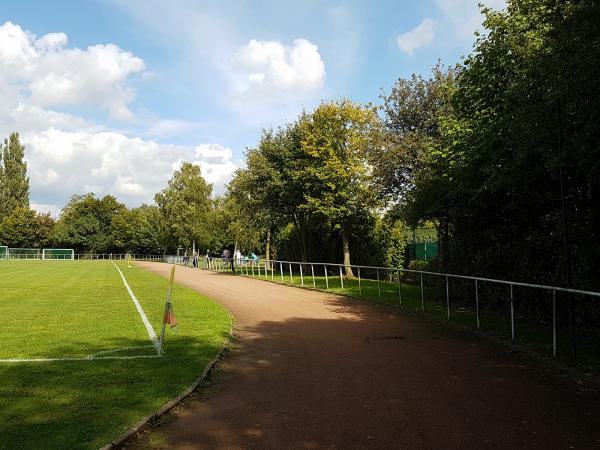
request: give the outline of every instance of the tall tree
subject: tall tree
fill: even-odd
[[[0,217],[10,214],[15,209],[19,207],[29,209],[29,179],[27,176],[27,164],[24,160],[24,146],[20,143],[19,134],[15,132],[10,134],[9,138],[4,140],[4,144],[0,146]]]
[[[308,118],[302,113],[298,120],[277,130],[264,130],[257,147],[249,150],[246,156],[247,166],[237,172],[229,186],[228,193],[244,211],[256,227],[262,229],[267,241],[265,248],[270,248],[271,236],[278,230],[291,223],[292,234],[297,240],[302,260],[306,262],[309,258],[308,234],[312,224],[312,212],[300,206],[305,202],[304,195],[305,191],[301,174],[309,158],[301,149],[302,129],[300,124]]]
[[[42,214],[38,213],[28,208],[18,207],[0,220],[0,241],[4,245],[11,247],[32,248],[37,248],[48,247],[51,243],[51,235],[55,222],[53,218],[48,214]]]
[[[72,247],[80,251],[88,251],[94,253],[103,253],[112,252],[119,249],[114,246],[111,226],[113,218],[123,212],[127,208],[123,204],[117,201],[113,196],[107,195],[99,199],[92,193],[82,195],[74,195],[63,209],[53,232],[52,238],[58,244],[68,248]]]
[[[321,217],[339,231],[342,242],[343,262],[347,276],[352,277],[349,235],[355,222],[366,215],[365,211],[376,206],[377,202],[373,191],[368,184],[367,153],[371,147],[380,145],[381,127],[380,120],[374,108],[361,106],[348,100],[335,102],[323,102],[302,124],[302,150],[309,157],[307,166],[302,171],[304,198],[301,208]]]
[[[174,247],[181,245],[189,249],[195,243],[198,248],[206,247],[210,241],[210,220],[212,209],[212,202],[211,198],[212,186],[205,181],[201,174],[200,167],[185,161],[179,170],[175,171],[166,188],[155,195],[155,200],[159,208],[168,245]]]
[[[435,176],[435,168],[432,164],[440,150],[443,141],[445,124],[453,114],[452,98],[460,71],[457,67],[444,68],[439,62],[433,69],[429,78],[414,74],[408,79],[398,79],[393,85],[389,94],[382,94],[383,104],[381,108],[385,122],[386,134],[384,145],[372,148],[369,153],[375,184],[380,195],[414,226],[420,221],[434,218],[437,224],[440,243],[440,262],[447,260],[448,248],[448,215],[445,211],[445,191],[436,189],[443,186]]]
[[[160,212],[157,206],[144,204],[139,207],[131,209],[123,209],[119,211],[112,217],[111,224],[112,245],[119,251],[143,254],[157,254],[161,252],[161,240],[160,229],[161,219]]]

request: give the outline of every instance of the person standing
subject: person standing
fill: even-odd
[[[198,268],[198,254],[196,250],[194,250],[193,253],[193,261],[192,263],[193,267]]]

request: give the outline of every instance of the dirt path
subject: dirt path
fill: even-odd
[[[150,439],[138,442],[137,447],[178,449],[215,448],[334,448],[353,449],[490,448],[499,449],[600,448],[600,393],[529,360],[485,341],[428,324],[419,319],[396,314],[388,308],[355,301],[324,293],[282,286],[263,281],[178,267],[175,280],[226,305],[236,318],[237,345],[220,366],[207,397],[182,409],[175,419],[153,430]],[[169,266],[158,263],[137,263],[149,270],[166,276]]]

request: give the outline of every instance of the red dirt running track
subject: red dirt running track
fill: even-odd
[[[288,448],[397,449],[519,449],[600,448],[600,395],[597,390],[524,357],[473,336],[454,332],[384,307],[329,294],[273,284],[265,281],[178,267],[176,281],[214,299],[229,309],[236,320],[235,333],[238,338],[230,354],[219,364],[205,398],[180,409],[174,419],[152,430],[151,437],[131,444],[141,448],[200,449]],[[141,267],[166,276],[170,266],[160,263],[136,263]]]

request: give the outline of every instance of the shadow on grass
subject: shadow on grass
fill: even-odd
[[[192,384],[216,353],[222,341],[229,336],[224,332],[210,343],[188,336],[171,336],[171,342],[167,341],[165,346],[166,354],[163,358],[149,359],[71,361],[56,362],[0,364],[0,421],[2,428],[0,435],[0,449],[45,449],[54,448],[66,449],[97,448],[112,440],[146,415],[151,413]],[[147,346],[148,340],[114,339],[109,343],[112,348]],[[57,348],[53,353],[64,354],[69,348]]]

